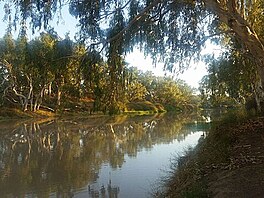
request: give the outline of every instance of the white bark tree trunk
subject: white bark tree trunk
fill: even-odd
[[[227,0],[225,5],[219,1],[211,0],[204,0],[205,6],[216,15],[219,17],[220,21],[226,24],[233,32],[234,36],[240,40],[246,50],[250,52],[253,62],[255,62],[256,66],[257,73],[259,77],[259,86],[255,88],[257,93],[256,96],[256,100],[258,104],[258,111],[264,113],[264,47],[256,32],[255,33],[248,22],[244,17],[244,15],[239,13],[236,6],[238,6],[234,0]]]

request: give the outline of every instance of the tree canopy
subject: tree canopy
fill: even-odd
[[[49,23],[65,4],[69,4],[69,13],[78,19],[80,31],[79,38],[83,41],[87,42],[88,47],[105,47],[110,54],[111,49],[115,49],[117,53],[122,54],[131,50],[134,45],[138,44],[156,60],[162,59],[168,63],[174,63],[198,54],[206,39],[225,33],[237,37],[245,45],[242,47],[247,48],[254,54],[249,43],[253,42],[262,46],[260,38],[262,30],[260,25],[263,21],[263,17],[254,18],[263,11],[263,2],[259,0],[258,1],[230,0],[226,1],[202,0],[191,1],[187,0],[176,1],[150,0],[138,1],[140,0],[120,0],[116,1],[110,0],[74,0],[66,1],[62,0],[46,1],[19,1],[5,2],[5,12],[7,17],[12,13],[10,9],[15,8],[16,12],[12,22],[16,22],[20,21],[24,25],[28,19],[33,30],[43,27],[48,29]]]
[[[248,101],[254,98],[254,93],[256,90],[256,86],[255,82],[256,76],[256,72],[254,66],[251,61],[245,58],[235,51],[231,53],[225,53],[216,60],[210,62],[208,66],[208,75],[204,76],[200,84],[200,90],[202,98],[202,102],[204,106],[214,107],[218,107],[225,106],[230,107],[241,104],[244,104]]]
[[[257,73],[259,82],[256,97],[259,102],[259,110],[264,104],[264,92],[262,91],[264,86],[264,69],[263,22],[264,0],[258,0],[251,1],[243,0],[197,0],[193,1],[187,0],[171,1],[156,0],[80,0],[26,1],[22,0],[8,1],[3,0],[5,7],[6,18],[9,18],[11,23],[26,25],[29,20],[33,31],[37,28],[47,28],[54,15],[59,13],[61,9],[65,4],[69,4],[69,13],[78,19],[80,30],[78,36],[78,40],[86,44],[86,51],[96,50],[100,52],[104,51],[108,60],[108,64],[111,68],[111,79],[118,80],[116,75],[123,70],[122,66],[123,56],[137,45],[147,54],[151,55],[154,61],[161,61],[165,62],[165,69],[172,71],[185,69],[191,59],[199,59],[199,54],[207,39],[214,39],[218,40],[231,39],[235,40],[240,44],[235,46],[235,49],[239,51],[243,57],[251,59]],[[11,18],[11,9],[15,9],[15,16]],[[114,88],[113,92],[118,92]]]
[[[34,111],[39,110],[41,106],[49,107],[55,110],[76,109],[96,112],[101,111],[105,113],[115,114],[123,111],[144,110],[158,111],[165,110],[154,105],[158,103],[176,109],[195,108],[196,102],[193,89],[188,86],[183,82],[177,81],[170,77],[165,78],[153,76],[151,72],[143,72],[134,67],[128,67],[124,60],[120,61],[118,67],[110,61],[105,61],[101,55],[95,51],[91,51],[87,52],[84,45],[73,41],[67,36],[64,38],[59,38],[55,32],[42,34],[29,42],[24,35],[20,35],[16,40],[8,32],[0,41],[0,59],[4,60],[0,65],[1,70],[0,75],[1,82],[0,87],[1,104],[11,106],[19,104],[22,110],[29,110]],[[131,103],[143,102],[140,109]],[[153,103],[151,108],[149,103],[144,105],[145,100]]]

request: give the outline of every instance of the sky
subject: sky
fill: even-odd
[[[127,55],[126,60],[131,66],[135,66],[139,68],[141,70],[145,72],[146,71],[152,71],[154,75],[159,76],[163,76],[165,75],[170,76],[174,76],[174,78],[182,79],[183,80],[190,85],[195,88],[199,88],[199,82],[202,78],[203,76],[207,74],[206,67],[206,66],[203,62],[193,63],[191,64],[189,69],[185,71],[181,74],[176,75],[163,70],[164,63],[158,63],[155,67],[152,63],[152,61],[150,57],[144,57],[144,55],[137,50],[136,50],[131,54]]]
[[[155,67],[153,66],[152,61],[150,57],[145,57],[140,51],[136,49],[133,53],[126,55],[126,62],[128,62],[130,66],[135,66],[139,69],[143,71],[152,71],[154,75],[159,76],[164,76],[166,72],[162,69],[164,64],[160,63]],[[57,32],[59,36],[64,37],[68,31],[69,35],[73,40],[75,33],[79,30],[76,26],[78,20],[68,14],[67,8],[63,8],[62,12],[63,17],[58,24],[57,20],[59,16],[55,16],[53,22],[52,20],[51,26],[54,26],[55,31]],[[189,69],[178,75],[175,77],[185,81],[191,86],[195,88],[199,88],[199,82],[203,76],[207,74],[206,67],[205,63],[201,62],[196,63],[192,63]],[[7,22],[3,22],[3,3],[0,3],[0,38],[4,36],[7,26]],[[220,46],[214,46],[208,43],[206,49],[201,53],[203,54],[208,53],[212,53],[219,54]],[[37,30],[35,35],[29,35],[29,39],[31,39],[38,35]],[[14,37],[18,36],[18,32],[14,32]],[[167,71],[167,75],[171,75],[168,73]],[[30,34],[30,29],[29,32]]]
[[[150,57],[145,57],[143,53],[142,52],[141,54],[139,50],[133,50],[135,51],[131,54],[127,55],[126,60],[131,66],[135,66],[139,68],[140,70],[145,71],[151,71],[157,76],[163,76],[167,74],[167,76],[171,76],[170,75],[183,80],[190,85],[195,88],[199,88],[199,82],[202,78],[203,76],[207,74],[206,64],[205,63],[201,61],[197,62],[192,62],[190,65],[189,69],[186,70],[181,74],[176,75],[163,71],[163,63],[159,63],[156,67],[153,66],[152,61]],[[212,54],[210,55],[214,54],[214,57],[218,57],[221,54],[222,50],[220,46],[218,46],[214,45],[209,42],[206,42],[206,47],[203,51],[202,49],[201,55]]]
[[[203,76],[207,74],[206,67],[206,66],[203,62],[195,63],[191,64],[189,69],[185,71],[181,74],[176,75],[163,70],[163,63],[158,63],[155,67],[152,63],[152,59],[149,57],[144,57],[144,54],[142,53],[138,50],[133,50],[135,51],[131,54],[127,55],[126,60],[129,64],[129,65],[138,67],[141,70],[145,72],[146,71],[152,71],[154,75],[158,76],[162,76],[166,75],[169,76],[173,76],[175,77],[183,80],[190,85],[195,88],[199,88],[199,82]]]

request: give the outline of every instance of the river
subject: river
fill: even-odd
[[[150,197],[157,184],[170,165],[170,158],[183,155],[185,150],[194,147],[203,137],[209,127],[202,122],[197,122],[197,116],[181,116],[167,114],[163,115],[141,116],[128,117],[130,116],[77,118],[13,121],[0,121],[0,197],[74,197],[79,198],[94,197],[136,198]]]

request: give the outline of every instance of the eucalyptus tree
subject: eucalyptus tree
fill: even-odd
[[[140,81],[140,75],[139,77],[140,71],[135,67],[130,67],[126,69],[127,76],[126,74],[126,78],[126,96],[129,102],[142,101],[146,100],[146,96],[148,92],[145,86]]]
[[[73,58],[74,46],[73,40],[72,42],[68,35],[66,35],[66,38],[62,40],[56,40],[53,48],[54,52],[54,57],[52,61],[51,62],[51,69],[53,73],[54,77],[53,81],[56,85],[57,97],[57,105],[60,106],[61,104],[61,97],[63,86],[68,82],[64,82],[71,79],[66,78],[67,74]],[[75,71],[70,71],[73,72]]]
[[[80,66],[81,73],[84,87],[83,94],[94,99],[94,103],[93,110],[95,111],[99,111],[106,108],[105,104],[108,100],[107,96],[107,92],[109,91],[108,83],[110,79],[107,65],[104,61],[102,56],[96,51],[94,50],[87,53],[85,53],[85,49],[83,45],[81,47],[83,51],[82,52],[82,57],[81,61]]]
[[[209,103],[210,106],[220,106],[226,104],[245,104],[249,100],[256,97],[255,96],[257,90],[256,73],[254,69],[254,64],[248,59],[244,57],[237,51],[232,51],[231,54],[224,54],[217,60],[211,62],[208,66],[208,75],[204,76],[200,84],[200,91],[202,95],[202,99],[204,104]]]
[[[16,8],[15,22],[19,17],[22,21],[31,20],[32,30],[42,27],[47,28],[55,13],[63,7],[64,3],[69,3],[69,12],[76,17],[79,22],[80,31],[79,35],[81,40],[86,41],[89,48],[105,50],[108,58],[108,64],[112,66],[113,74],[122,69],[120,62],[122,60],[121,56],[126,53],[131,51],[134,46],[138,44],[142,50],[151,55],[154,60],[166,62],[165,68],[172,71],[185,68],[191,58],[199,58],[199,53],[207,39],[215,37],[221,38],[222,34],[238,39],[241,43],[240,49],[251,57],[256,66],[260,82],[257,97],[264,102],[262,87],[264,87],[264,57],[263,34],[263,19],[264,0],[249,1],[239,0],[181,0],[177,1],[173,0],[104,0],[69,0],[39,1],[35,0],[29,1],[20,0],[12,1],[2,0],[6,3],[5,10],[8,15],[12,6]],[[177,68],[175,66],[175,62],[179,63]],[[113,75],[112,79],[118,78]]]
[[[194,88],[189,85],[183,80],[178,79],[175,83],[176,83],[180,91],[181,95],[180,94],[181,102],[180,104],[185,108],[197,108],[199,106],[200,102],[200,98],[196,93],[198,90]]]
[[[26,34],[20,33],[20,34],[17,40],[14,40],[11,33],[7,33],[0,42],[0,51],[1,73],[2,82],[1,87],[2,94],[1,92],[2,99],[5,99],[14,104],[20,104],[22,110],[26,111],[28,107],[29,102],[32,98],[33,90],[32,77],[30,72],[32,68],[28,63],[28,46]],[[1,101],[4,102],[4,100]]]
[[[19,101],[23,109],[24,108],[26,100],[26,96],[19,94],[20,90],[17,90],[16,81],[16,75],[17,71],[19,71],[16,66],[12,65],[15,63],[15,52],[16,44],[11,33],[7,33],[0,41],[0,54],[1,74],[1,85],[2,99],[5,97],[10,101],[15,103]],[[20,101],[15,100],[13,96],[15,96],[14,95],[18,97],[15,97],[20,99]],[[3,99],[2,102],[4,101]]]
[[[171,77],[156,77],[156,78],[152,84],[153,88],[153,96],[152,100],[159,103],[163,104],[166,108],[170,110],[177,109],[192,109],[196,107],[198,103],[197,102],[194,95],[194,90],[184,82],[179,80],[175,80]]]
[[[140,72],[139,75],[139,82],[146,87],[147,91],[146,95],[146,99],[150,101],[154,101],[153,100],[155,96],[155,90],[154,92],[156,85],[157,87],[156,78],[152,72],[151,71],[147,71],[145,72]]]
[[[43,100],[45,91],[48,87],[51,82],[54,81],[53,67],[54,53],[57,37],[54,35],[47,33],[42,33],[41,35],[28,43],[28,63],[27,63],[30,67],[30,74],[29,74],[31,78],[33,90],[32,91],[32,97],[31,97],[33,105],[33,110],[38,110]]]
[[[0,45],[1,79],[1,96],[2,102],[7,100],[14,104],[20,104],[22,110],[27,111],[29,105],[31,110],[38,110],[43,100],[44,92],[53,81],[58,82],[61,76],[66,74],[67,68],[66,55],[71,55],[72,52],[66,53],[65,47],[68,51],[72,50],[65,40],[59,41],[55,34],[45,33],[41,34],[41,36],[34,39],[35,40],[28,41],[26,33],[22,31],[16,41],[14,40],[11,33],[7,33],[0,41]],[[64,58],[58,62],[59,57],[63,57]]]

